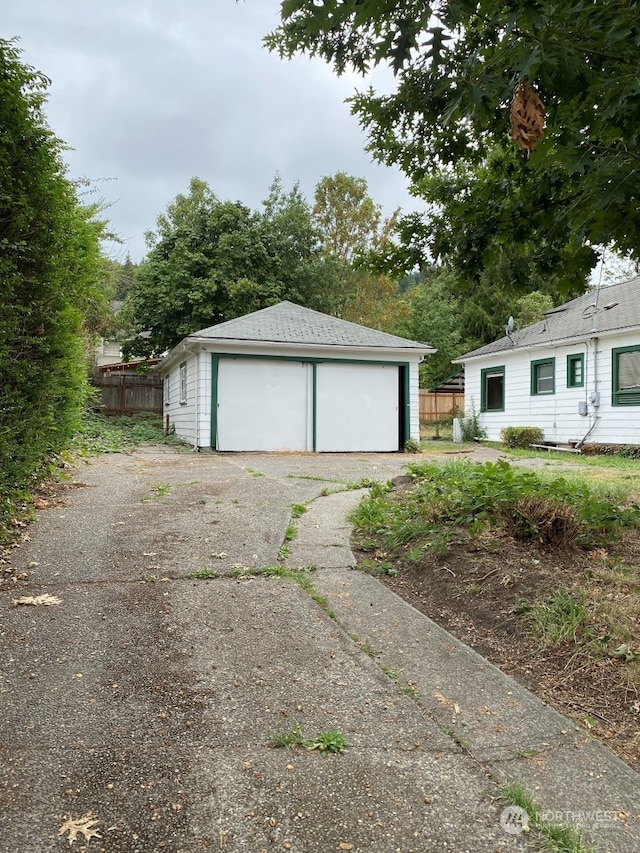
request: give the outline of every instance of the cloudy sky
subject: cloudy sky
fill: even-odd
[[[111,249],[113,257],[139,259],[145,254],[144,231],[153,227],[157,216],[178,193],[186,191],[192,175],[202,176],[221,199],[239,200],[258,209],[276,172],[280,173],[287,189],[297,180],[310,201],[319,178],[341,171],[367,179],[371,196],[389,214],[397,205],[408,211],[420,205],[407,194],[405,179],[399,172],[374,164],[365,149],[366,139],[344,101],[362,82],[358,77],[337,78],[325,63],[300,58],[289,63],[266,51],[261,38],[278,24],[279,0],[114,0],[2,0],[0,38],[19,37],[23,61],[45,73],[52,80],[47,111],[50,127],[73,149],[67,152],[70,177],[91,179],[98,196],[112,205],[106,214],[124,243]]]

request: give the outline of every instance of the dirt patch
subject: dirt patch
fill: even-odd
[[[462,530],[453,542],[411,543],[394,550],[387,548],[381,536],[357,535],[352,543],[359,567],[377,577],[400,596],[606,744],[633,768],[640,771],[640,658],[633,653],[640,652],[640,530],[626,531],[623,542],[606,550],[549,552],[532,543],[518,542],[500,529],[471,538]],[[551,645],[544,645],[534,617],[537,605],[562,594],[584,604],[586,616],[574,635]],[[621,651],[620,634],[612,630],[619,613],[626,614],[628,658]]]

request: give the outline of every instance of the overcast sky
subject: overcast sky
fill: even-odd
[[[100,197],[112,204],[106,215],[125,243],[112,249],[113,256],[138,260],[145,254],[144,231],[154,227],[156,217],[179,192],[186,192],[191,176],[201,176],[221,199],[239,200],[256,210],[264,199],[275,173],[279,171],[288,190],[296,180],[310,202],[318,179],[342,171],[367,179],[371,196],[389,215],[397,205],[408,211],[421,206],[407,194],[407,182],[399,172],[374,164],[365,149],[366,138],[344,100],[364,83],[358,77],[337,78],[325,63],[300,58],[288,63],[264,49],[261,38],[278,24],[279,0],[129,0],[0,0],[1,38],[19,37],[23,61],[46,74],[52,81],[46,114],[53,131],[73,149],[66,153],[70,177],[91,179]]]

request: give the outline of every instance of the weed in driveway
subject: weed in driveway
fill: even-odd
[[[305,748],[319,751],[322,755],[333,754],[340,754],[346,749],[347,745],[345,738],[339,731],[335,730],[319,732],[312,740],[305,742]]]
[[[304,742],[300,726],[295,726],[294,728],[288,731],[276,732],[271,739],[270,744],[273,748],[292,748],[298,746],[303,746]]]
[[[269,745],[275,748],[288,748],[303,747],[310,751],[317,751],[324,755],[341,753],[348,747],[343,735],[338,730],[322,731],[313,738],[309,740],[304,739],[301,728],[298,724],[292,730],[279,732],[273,735]]]
[[[291,552],[291,548],[287,545],[283,544],[278,551],[277,557],[278,561],[283,562],[287,559]]]
[[[516,813],[513,818],[513,825],[517,831],[530,831],[532,827],[539,834],[543,850],[552,851],[556,853],[592,853],[592,848],[585,843],[580,834],[574,827],[554,823],[547,819],[545,813],[541,811],[532,797],[522,784],[516,783],[502,787],[500,792],[501,798],[508,806],[515,806],[527,814]]]
[[[203,580],[216,579],[220,577],[220,573],[212,568],[204,567],[188,575],[188,579],[201,579]]]

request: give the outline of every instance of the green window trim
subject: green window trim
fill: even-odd
[[[640,406],[640,344],[612,349],[612,406]],[[624,365],[621,372],[620,357],[632,353],[638,353],[637,359],[632,360],[638,364],[633,364],[629,358],[629,365]],[[630,383],[628,387],[620,387],[621,380]]]
[[[531,396],[547,396],[555,393],[555,357],[533,360],[530,362],[531,377],[531,388],[530,390]],[[551,387],[544,390],[540,390],[541,380],[545,382],[551,381]],[[550,377],[544,368],[551,366]]]
[[[501,412],[505,411],[505,379],[506,373],[504,365],[481,369],[481,412]],[[500,405],[495,404],[499,401]]]
[[[584,366],[585,362],[584,353],[568,354],[567,356],[566,377],[566,384],[568,388],[573,388],[584,387],[585,383],[585,375]]]

